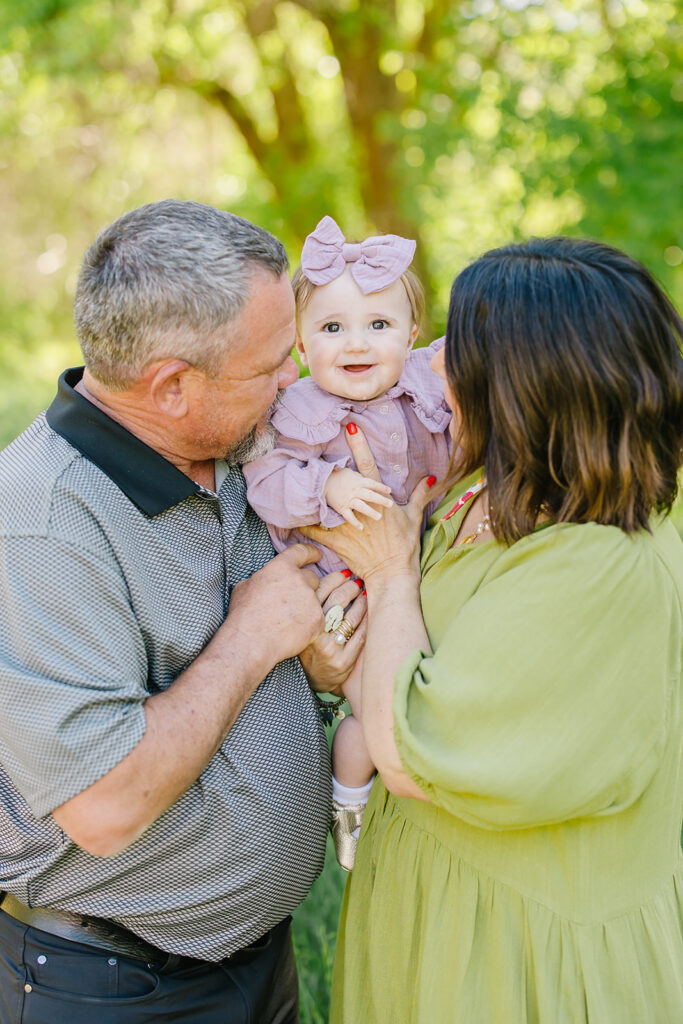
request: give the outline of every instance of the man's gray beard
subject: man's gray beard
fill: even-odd
[[[232,468],[252,461],[271,452],[275,446],[277,433],[269,419],[264,423],[257,423],[225,456],[226,461]],[[284,389],[279,389],[271,406],[267,412],[267,417],[271,415],[281,397],[284,393]]]

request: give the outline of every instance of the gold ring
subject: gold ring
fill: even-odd
[[[346,618],[342,618],[341,622],[339,623],[334,632],[335,642],[342,647],[351,637],[356,630]]]
[[[336,604],[329,609],[324,618],[324,632],[332,632],[338,628],[343,619],[344,608],[340,604]]]

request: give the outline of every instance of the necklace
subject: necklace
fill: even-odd
[[[482,477],[473,487],[463,494],[447,514],[443,516],[443,521],[450,519],[454,515],[469,501],[483,490],[486,485],[485,478]]]
[[[442,521],[449,519],[461,509],[469,502],[483,492],[486,487],[486,480],[483,476],[462,496],[444,517]],[[457,542],[457,546],[473,545],[484,532],[491,532],[491,514],[492,510],[489,505],[489,509],[475,528],[474,532]]]
[[[490,514],[491,508],[489,510],[478,524],[473,533],[465,537],[461,540],[457,542],[457,546],[473,545],[483,533],[487,531],[491,532]]]

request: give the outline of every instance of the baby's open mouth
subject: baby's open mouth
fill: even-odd
[[[342,367],[343,370],[352,373],[360,373],[368,370],[372,368],[374,364],[349,364]]]

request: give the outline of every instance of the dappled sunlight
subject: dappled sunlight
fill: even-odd
[[[466,262],[488,248],[535,234],[582,233],[618,245],[647,264],[679,303],[683,298],[683,256],[677,150],[682,134],[683,81],[679,71],[683,35],[673,3],[638,0],[543,0],[472,0],[458,5],[401,0],[394,6],[350,0],[324,8],[304,2],[226,4],[200,0],[166,4],[153,0],[84,0],[51,7],[9,0],[0,15],[0,171],[3,181],[0,204],[4,238],[0,300],[4,323],[0,352],[3,368],[3,440],[18,432],[43,404],[55,350],[77,360],[70,307],[82,253],[100,228],[133,206],[169,196],[199,200],[233,210],[262,224],[283,238],[295,263],[303,237],[325,212],[337,218],[351,237],[389,229],[418,239],[417,268],[430,284],[429,333],[442,331],[451,278]]]

